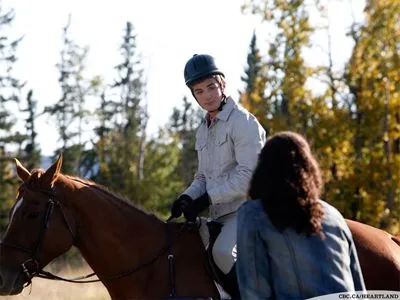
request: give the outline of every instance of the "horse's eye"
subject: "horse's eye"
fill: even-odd
[[[28,214],[27,217],[29,219],[34,219],[38,217],[40,213],[38,212],[32,212]]]

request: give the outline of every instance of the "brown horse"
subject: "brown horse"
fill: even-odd
[[[31,173],[16,160],[17,174],[23,182],[19,188],[16,202],[10,212],[9,225],[0,246],[0,295],[11,295],[20,293],[33,276],[40,275],[43,269],[51,260],[65,252],[73,245],[77,247],[107,289],[112,299],[157,299],[169,297],[218,298],[218,292],[206,270],[202,244],[198,233],[182,228],[182,223],[173,223],[169,226],[162,220],[137,208],[94,183],[60,174],[62,158],[60,157],[47,171],[35,170]],[[349,222],[359,253],[360,260],[368,289],[391,290],[400,290],[400,249],[385,232],[356,222]]]
[[[400,291],[400,239],[384,231],[362,223],[356,222],[351,220],[347,220],[347,223],[352,233],[356,246],[365,282],[368,290],[385,290]]]
[[[61,156],[47,171],[34,170],[31,174],[16,160],[17,174],[23,182],[19,189],[16,202],[10,212],[9,223],[0,247],[0,295],[11,295],[20,293],[26,283],[54,258],[67,251],[72,245],[76,246],[107,289],[112,299],[158,299],[168,297],[171,293],[168,257],[169,253],[165,250],[168,243],[166,223],[156,217],[136,208],[132,205],[93,183],[60,174],[62,160]],[[176,295],[196,298],[217,297],[218,292],[205,268],[205,258],[200,236],[192,231],[182,230],[182,223],[171,224],[169,233],[172,241],[172,252],[175,257],[175,274],[174,279]]]

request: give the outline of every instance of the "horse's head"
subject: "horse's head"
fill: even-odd
[[[0,244],[0,295],[8,295],[20,293],[25,285],[30,283],[32,278],[46,265],[53,259],[65,252],[71,247],[74,237],[75,225],[67,208],[59,202],[60,196],[57,192],[56,186],[62,163],[62,155],[47,171],[36,170],[31,173],[16,160],[16,169],[18,176],[23,182],[19,187],[15,203],[10,211],[8,227]]]

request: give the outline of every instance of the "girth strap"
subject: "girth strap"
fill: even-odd
[[[176,295],[175,280],[175,260],[172,247],[172,240],[170,227],[170,223],[168,222],[167,221],[166,231],[167,229],[167,233],[168,257],[167,255],[168,261],[168,267],[169,281],[170,291],[169,296],[171,297],[175,297]]]

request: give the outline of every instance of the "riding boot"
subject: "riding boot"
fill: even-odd
[[[241,299],[240,296],[236,274],[236,267],[235,269],[236,264],[237,263],[235,263],[232,268],[229,272],[230,273],[226,274],[227,282],[230,283],[229,287],[229,291],[230,295],[232,298],[232,300],[237,300]]]

